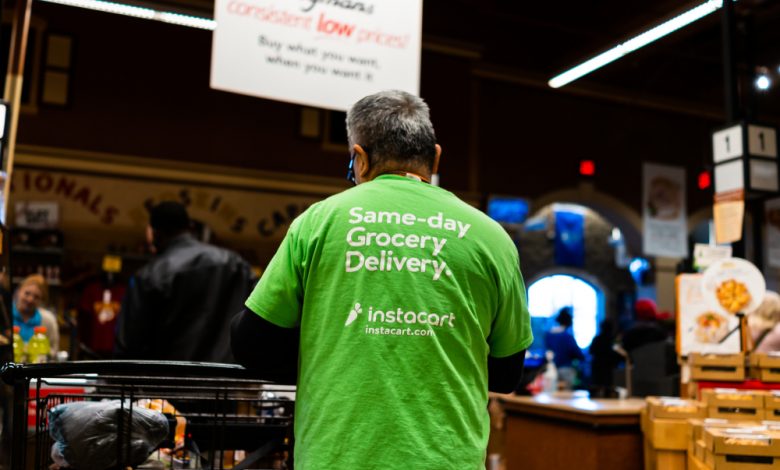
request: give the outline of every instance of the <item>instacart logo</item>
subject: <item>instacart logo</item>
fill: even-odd
[[[441,314],[423,311],[408,311],[402,308],[394,308],[384,311],[376,310],[370,305],[367,312],[367,323],[396,324],[422,326],[429,328],[438,327],[444,327],[455,328],[455,323],[456,317],[454,313]],[[355,322],[364,311],[362,304],[357,301],[349,312],[344,326],[348,326]]]
[[[344,326],[347,326],[354,322],[362,311],[361,305],[360,303],[356,303],[354,308],[350,311]]]

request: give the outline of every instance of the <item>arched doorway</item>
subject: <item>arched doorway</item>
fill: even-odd
[[[604,319],[605,293],[600,287],[575,274],[567,273],[553,273],[540,278],[531,284],[528,289],[528,302],[534,336],[534,342],[530,349],[536,353],[543,353],[546,348],[544,341],[544,334],[555,325],[555,319],[559,310],[564,307],[571,307],[573,311],[573,333],[578,346],[584,350],[588,348],[597,332],[600,321]]]

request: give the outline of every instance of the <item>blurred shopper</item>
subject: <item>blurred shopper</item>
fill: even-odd
[[[48,285],[42,275],[36,274],[25,277],[18,287],[13,298],[12,313],[14,326],[20,326],[20,335],[25,342],[29,342],[38,326],[46,327],[46,335],[49,340],[51,350],[50,354],[54,355],[59,349],[59,328],[55,314],[41,306],[48,300]]]
[[[622,336],[622,344],[624,349],[629,352],[643,345],[660,341],[665,341],[668,337],[666,330],[660,323],[662,317],[660,316],[655,302],[650,299],[642,298],[635,302],[635,323],[625,331]]]
[[[96,359],[105,359],[112,357],[115,347],[116,323],[120,313],[121,303],[126,291],[126,284],[117,281],[115,273],[111,272],[103,272],[86,283],[81,290],[81,296],[78,303],[78,314],[79,338],[82,350],[82,358],[91,356]]]
[[[157,254],[156,258],[138,271],[130,280],[119,315],[115,352],[117,358],[140,359],[204,361],[209,362],[233,362],[229,340],[230,321],[234,313],[240,309],[253,284],[251,267],[237,254],[228,250],[199,242],[189,233],[190,219],[184,206],[178,202],[166,201],[151,208],[147,239]]]
[[[616,334],[614,321],[608,319],[601,322],[599,334],[592,341],[589,351],[592,357],[591,376],[591,381],[595,396],[608,397],[613,386],[613,377],[614,371],[620,363],[622,358],[614,349]]]
[[[767,291],[763,300],[757,309],[748,316],[748,323],[753,343],[753,351],[762,353],[780,351],[780,295],[773,291]]]
[[[584,360],[584,354],[577,344],[571,329],[573,322],[572,311],[571,307],[564,307],[559,310],[556,320],[557,325],[545,334],[545,342],[546,348],[554,353],[554,361],[558,374],[559,387],[568,390],[572,389],[575,384],[577,376],[577,368],[573,361],[580,361]]]
[[[349,468],[374,469],[484,469],[489,428],[488,390],[506,393],[515,389],[522,372],[525,350],[533,341],[516,246],[499,225],[446,190],[428,184],[437,169],[440,154],[426,104],[419,98],[401,91],[386,91],[360,99],[346,115],[355,187],[312,206],[296,220],[232,328],[236,359],[266,376],[289,376],[298,362],[295,346],[281,349],[290,338],[301,337],[295,424],[295,465],[298,470]]]

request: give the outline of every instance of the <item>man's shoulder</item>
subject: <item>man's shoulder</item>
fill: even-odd
[[[148,263],[136,272],[136,277],[140,279],[161,279],[177,272],[200,265],[249,265],[238,253],[229,249],[205,243],[193,239],[189,242],[169,249],[155,257]]]
[[[236,252],[227,248],[222,247],[198,241],[193,239],[193,243],[188,246],[188,249],[182,250],[178,254],[184,263],[210,263],[222,265],[240,265],[247,264],[245,260]],[[176,256],[175,252],[172,256]]]

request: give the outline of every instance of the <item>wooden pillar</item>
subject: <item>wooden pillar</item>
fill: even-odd
[[[4,100],[10,105],[8,137],[7,142],[8,149],[3,166],[6,176],[2,190],[2,212],[7,215],[10,192],[10,182],[12,174],[15,152],[19,113],[23,83],[23,77],[31,12],[32,0],[17,0],[12,25],[11,40],[9,54],[9,61],[6,78],[4,94]]]

